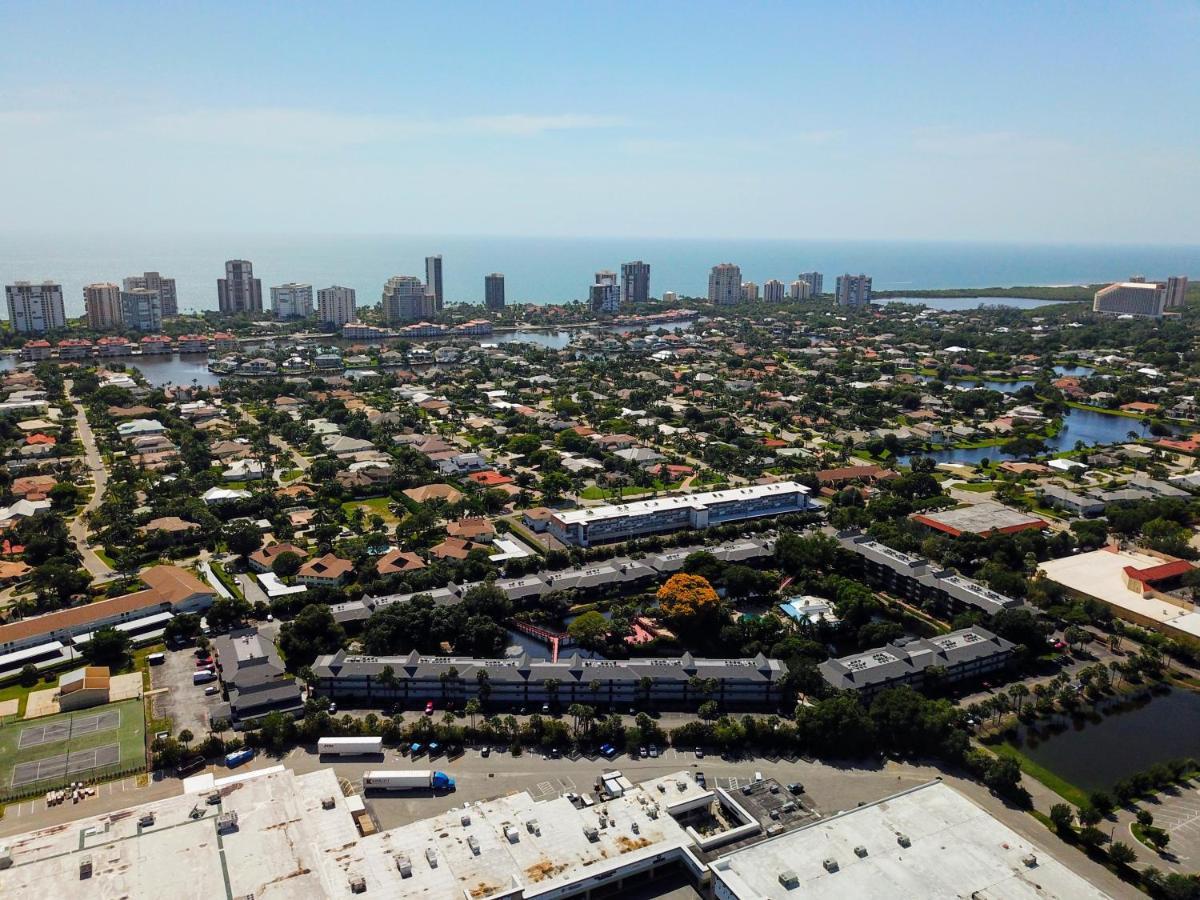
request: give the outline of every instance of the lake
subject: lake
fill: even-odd
[[[1013,742],[1032,760],[1086,791],[1109,790],[1115,783],[1155,764],[1179,757],[1200,756],[1200,694],[1189,690],[1175,689],[1166,694],[1145,696],[1132,700],[1113,701],[1108,715],[1072,718],[1065,717],[1032,726],[1020,726]]]
[[[1145,433],[1140,420],[1128,417],[1069,407],[1064,418],[1063,428],[1053,437],[1044,441],[1050,452],[1072,450],[1078,440],[1087,445],[1103,445],[1127,442],[1130,430],[1140,436]],[[1016,455],[1004,453],[998,445],[984,448],[938,450],[916,455],[928,456],[940,463],[956,463],[966,465],[976,465],[985,458],[991,460],[1018,459]],[[912,455],[897,458],[900,463],[907,463]]]
[[[681,332],[690,330],[695,324],[692,320],[682,319],[675,321],[638,326],[620,325],[563,330],[554,330],[524,329],[496,332],[481,343],[490,344],[523,343],[530,344],[553,350],[563,349],[582,334],[596,335],[605,333],[627,335],[642,332],[654,332],[661,328],[671,332]]]
[[[208,358],[202,354],[192,354],[185,356],[170,356],[121,358],[119,361],[130,367],[137,367],[152,386],[159,387],[169,384],[180,385],[190,385],[194,382],[201,386],[217,386],[221,378],[208,370]],[[98,361],[102,366],[104,361]]]

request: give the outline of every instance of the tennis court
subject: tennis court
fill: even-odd
[[[62,779],[69,775],[81,774],[85,775],[94,769],[119,763],[121,756],[121,749],[119,744],[114,743],[100,747],[47,757],[37,760],[20,763],[13,767],[11,787],[16,788],[46,779]]]
[[[71,780],[88,780],[134,770],[146,763],[144,708],[141,699],[131,699],[104,706],[38,719],[0,725],[0,801],[35,790],[56,788]]]
[[[120,709],[113,709],[94,714],[75,715],[69,719],[61,719],[47,724],[27,726],[21,732],[17,749],[24,749],[36,746],[64,741],[69,739],[116,729],[121,725]]]

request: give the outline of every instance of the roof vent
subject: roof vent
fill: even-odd
[[[398,855],[395,859],[396,866],[403,880],[412,876],[412,868],[410,859],[406,856],[402,855]]]
[[[594,842],[599,841],[599,834],[598,829],[592,826],[585,826],[583,830],[585,835],[589,841]]]
[[[854,853],[860,858],[865,858],[868,854],[867,847],[860,845],[854,848]]]
[[[469,835],[467,839],[467,843],[473,854],[477,856],[480,854],[480,846],[478,838],[474,835]]]
[[[437,869],[438,865],[438,859],[436,850],[430,846],[425,852],[425,856],[431,868]]]
[[[93,873],[93,868],[92,857],[89,855],[85,855],[80,859],[79,868],[79,878],[83,880],[91,878]]]
[[[791,870],[785,870],[778,875],[779,883],[786,889],[793,889],[799,887],[799,879],[797,874]]]
[[[823,867],[830,873],[836,873],[839,869],[838,862],[832,858],[827,858],[823,860]]]
[[[907,848],[911,846],[911,840],[907,835],[903,834],[897,834],[897,841],[900,846],[904,848]]]
[[[1026,867],[1031,868],[1037,867],[1038,861],[1035,854],[1030,853],[1022,858],[1022,862]]]
[[[469,813],[463,813],[460,818],[460,822],[462,826],[466,826],[470,825],[471,819]]]
[[[322,809],[329,810],[335,808],[336,804],[336,800],[333,796],[329,796],[322,800]]]
[[[351,877],[349,884],[351,892],[357,894],[366,892],[366,883],[364,877],[360,875]]]

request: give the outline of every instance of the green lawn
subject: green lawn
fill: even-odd
[[[1062,778],[1050,770],[1033,761],[1011,743],[984,744],[990,750],[998,756],[1016,760],[1024,773],[1035,779],[1077,807],[1088,805],[1087,792]]]
[[[651,493],[655,491],[659,492],[677,490],[681,482],[670,484],[665,484],[657,480],[649,487],[644,487],[629,485],[620,488],[620,497],[624,498]],[[601,500],[613,498],[615,494],[614,488],[605,488],[595,485],[591,485],[582,490],[579,494],[581,498],[591,500]]]
[[[400,520],[390,509],[391,498],[386,496],[359,500],[347,501],[341,504],[343,511],[349,516],[356,507],[362,509],[364,517],[368,522],[372,515],[379,515],[387,524],[397,524]]]
[[[120,761],[108,768],[115,771],[126,771],[145,764],[145,726],[143,701],[138,698],[83,710],[29,720],[19,720],[0,727],[0,798],[12,790],[18,793],[24,792],[21,786],[11,787],[14,767],[21,763],[102,747],[115,743],[120,744]],[[120,710],[121,724],[115,729],[85,734],[65,740],[40,744],[19,749],[20,736],[26,728],[45,726],[74,719],[84,719],[107,710]],[[89,780],[90,772],[82,771],[62,777],[57,785],[29,785],[30,789],[37,787],[45,791],[71,780]]]
[[[975,483],[966,482],[953,486],[958,489],[975,492],[987,492],[995,490],[998,485],[996,482],[983,482]]]

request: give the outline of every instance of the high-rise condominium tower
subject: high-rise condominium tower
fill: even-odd
[[[225,278],[218,280],[218,290],[219,308],[222,314],[229,315],[262,313],[262,299],[261,280],[254,277],[252,262],[245,260],[228,260],[225,265]]]
[[[650,265],[640,260],[621,264],[621,285],[620,302],[625,303],[645,303],[649,298]]]
[[[307,318],[312,315],[313,307],[312,284],[292,283],[282,285],[271,288],[271,297],[272,311],[276,319]]]
[[[83,288],[86,320],[90,329],[101,331],[119,328],[122,322],[121,288],[113,283],[92,283]]]
[[[426,292],[433,295],[434,311],[442,311],[444,303],[442,261],[442,256],[439,254],[425,257],[426,281]]]
[[[384,287],[382,295],[382,307],[385,321],[389,324],[409,323],[433,316],[435,297],[432,293],[427,293],[425,284],[415,276],[401,275],[390,278]]]
[[[814,271],[806,273],[800,273],[797,278],[808,283],[810,288],[810,296],[816,297],[824,293],[823,288],[823,274]]]
[[[163,277],[157,272],[146,272],[139,276],[131,276],[123,279],[122,288],[127,291],[138,289],[147,289],[157,291],[160,297],[161,311],[164,318],[174,317],[178,315],[178,305],[175,279]]]
[[[485,307],[490,310],[504,310],[506,303],[504,274],[495,272],[485,276]]]
[[[845,274],[837,278],[836,287],[836,298],[839,306],[858,307],[869,305],[871,301],[872,287],[872,277],[861,274],[857,275]]]
[[[318,321],[338,326],[356,320],[356,294],[354,289],[335,285],[327,288],[318,290],[317,294],[318,312]]]
[[[740,268],[736,265],[731,263],[723,263],[713,267],[709,275],[708,296],[709,302],[718,305],[735,305],[740,301],[742,293],[742,285]]]
[[[620,289],[618,285],[616,273],[608,270],[603,270],[596,273],[595,281],[589,290],[589,297],[591,308],[595,313],[614,314],[618,311],[620,303]]]
[[[121,314],[122,322],[126,328],[149,333],[156,333],[161,331],[162,320],[161,299],[158,291],[144,288],[120,291]]]
[[[65,327],[66,321],[61,284],[49,280],[35,285],[27,281],[18,281],[5,287],[10,325],[15,333],[38,334]]]
[[[769,303],[778,303],[783,302],[784,298],[785,290],[783,282],[776,279],[771,279],[764,283],[763,288],[763,301]]]

